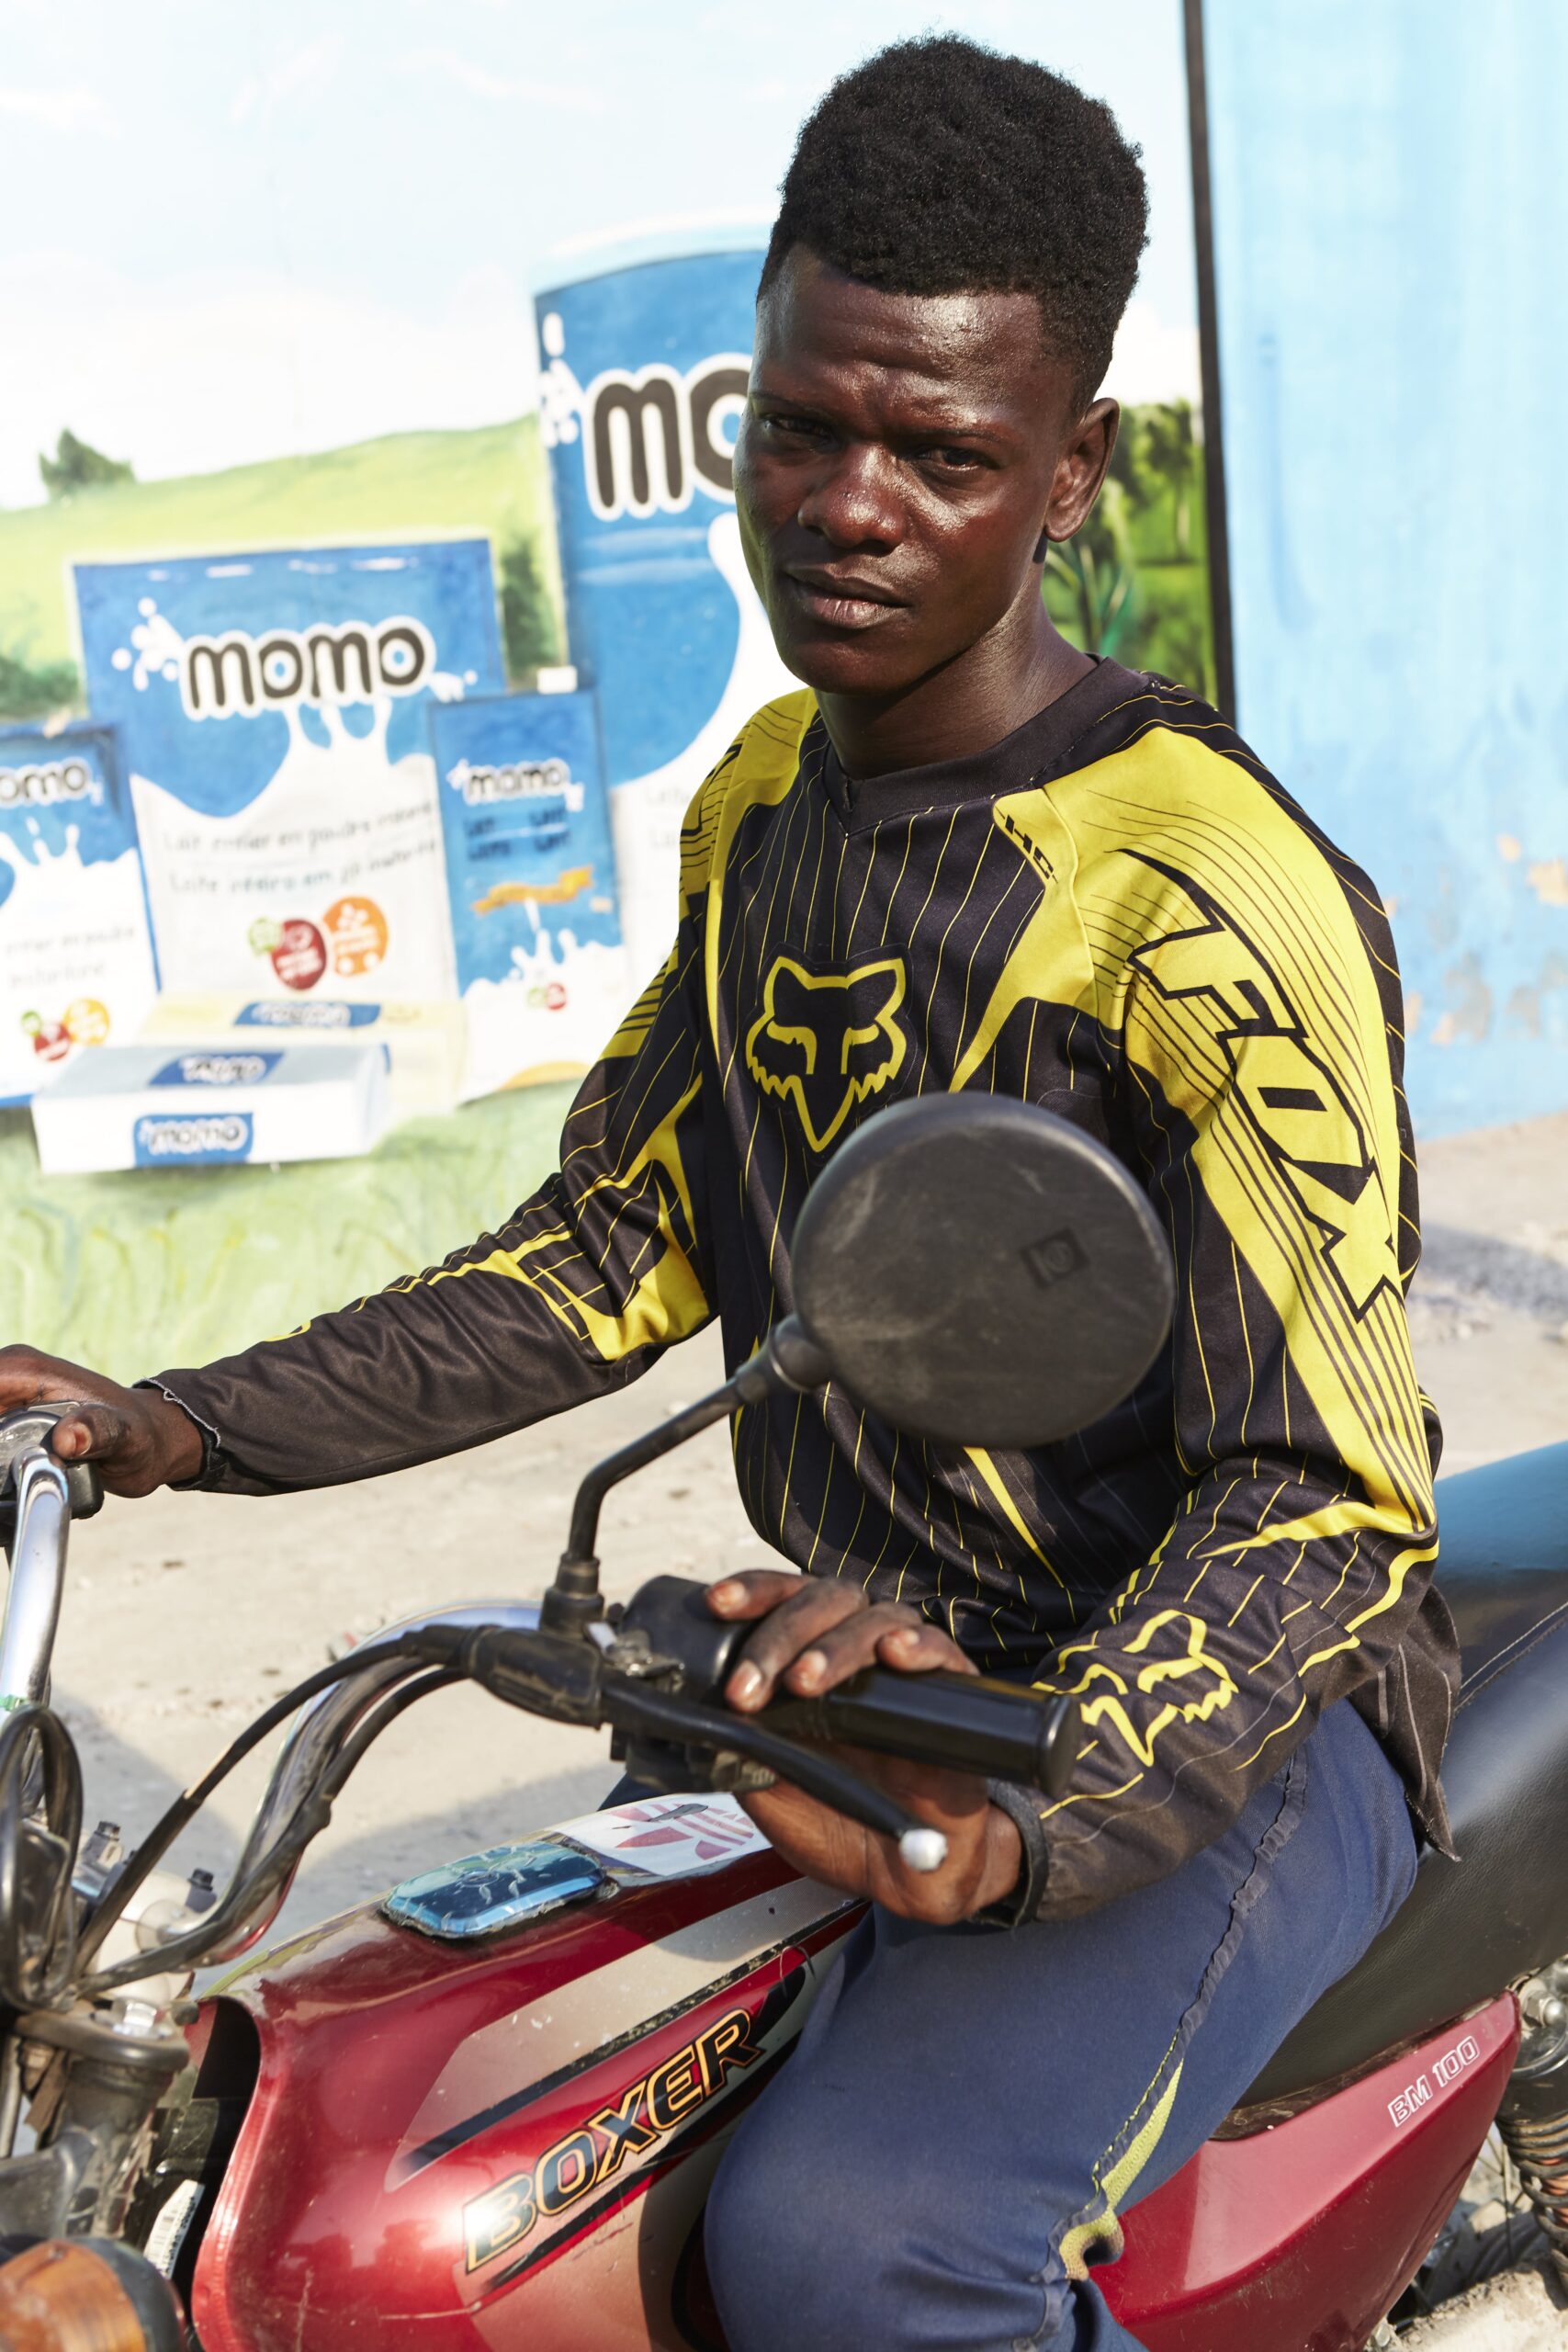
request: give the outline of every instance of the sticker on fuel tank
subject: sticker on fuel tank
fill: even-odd
[[[749,2068],[766,2054],[753,2034],[753,2017],[748,2009],[738,2007],[631,2084],[623,2094],[554,2142],[534,2165],[512,2175],[463,2208],[467,2270],[475,2271],[520,2245],[540,2219],[556,2219],[612,2181],[629,2157],[637,2158],[688,2121],[722,2090],[730,2074]]]

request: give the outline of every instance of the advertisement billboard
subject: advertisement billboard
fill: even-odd
[[[761,248],[654,260],[554,288],[537,297],[543,436],[550,452],[571,655],[585,684],[597,691],[631,982],[640,988],[668,952],[675,925],[680,821],[693,792],[756,707],[798,684],[781,665],[743,564],[731,484],[731,452],[750,366]]]
[[[168,989],[423,999],[449,996],[454,986],[435,781],[426,730],[427,706],[503,686],[489,541],[467,539],[399,545],[297,548],[153,561],[76,564],[74,577],[85,681],[93,711],[118,723],[141,844],[163,984]]]
[[[616,1027],[630,996],[616,901],[614,863],[592,695],[572,693],[482,697],[434,706],[429,721],[437,773],[457,978],[468,1033],[464,1097],[588,1067]]]
[[[54,1079],[81,1047],[133,1035],[154,994],[155,976],[141,866],[110,729],[76,726],[47,734],[36,729],[0,729],[0,1104],[22,1103]]]

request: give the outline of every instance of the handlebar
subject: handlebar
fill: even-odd
[[[443,1611],[390,1626],[358,1657],[318,1672],[268,1710],[170,1810],[109,1883],[84,1923],[76,1962],[78,1990],[96,1994],[170,1966],[191,1967],[244,1951],[276,1916],[304,1848],[330,1816],[332,1799],[381,1727],[426,1690],[463,1674],[525,1712],[587,1726],[610,1724],[631,1747],[634,1767],[672,1773],[667,1786],[757,1787],[776,1775],[897,1843],[906,1863],[921,1871],[941,1867],[946,1840],[828,1750],[840,1744],[1063,1793],[1079,1741],[1077,1702],[957,1673],[903,1674],[874,1666],[821,1697],[779,1699],[755,1717],[725,1707],[719,1695],[748,1628],[714,1618],[701,1583],[665,1576],[645,1585],[624,1612],[570,1634],[541,1628],[537,1608],[506,1602]],[[12,1569],[0,1624],[0,1719],[22,1710],[46,1732],[50,1670],[61,1608],[70,1521],[100,1507],[103,1490],[90,1464],[62,1464],[48,1448],[51,1430],[74,1407],[58,1402],[0,1417],[0,1528]],[[296,1711],[227,1894],[208,1919],[158,1950],[84,1973],[130,1896],[214,1787],[291,1709]],[[75,1835],[61,1879],[68,1888]]]
[[[10,1579],[0,1623],[0,1711],[42,1702],[46,1697],[62,1596],[69,1528],[72,1518],[90,1516],[102,1506],[102,1484],[92,1464],[62,1464],[48,1448],[49,1432],[73,1408],[68,1402],[34,1407],[0,1418],[0,1533],[10,1559]]]
[[[874,1666],[821,1697],[777,1702],[764,1712],[763,1720],[790,1735],[844,1744],[915,1761],[1022,1783],[1055,1798],[1065,1792],[1077,1747],[1078,1712],[1075,1702],[960,1673],[938,1670],[913,1675]]]

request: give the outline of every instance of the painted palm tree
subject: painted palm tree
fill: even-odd
[[[1196,470],[1197,445],[1191,404],[1183,399],[1156,404],[1142,412],[1141,453],[1145,465],[1168,491],[1171,498],[1173,552],[1178,560],[1186,560],[1190,553],[1191,498]]]
[[[1072,595],[1071,631],[1084,650],[1098,655],[1111,655],[1132,627],[1136,612],[1135,572],[1132,548],[1127,493],[1120,480],[1109,478],[1087,523],[1072,540],[1049,548],[1045,573],[1066,584]]]

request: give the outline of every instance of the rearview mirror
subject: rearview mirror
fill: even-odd
[[[1152,1364],[1169,1330],[1176,1292],[1170,1253],[1150,1205],[1127,1170],[1102,1146],[1057,1115],[1012,1098],[962,1093],[926,1096],[877,1113],[842,1146],[810,1189],[791,1243],[795,1315],[830,1374],[854,1401],[896,1428],[928,1440],[1001,1449],[1034,1447],[1089,1426],[1127,1396]]]
[[[791,1244],[794,1309],[723,1385],[592,1467],[577,1489],[566,1550],[542,1602],[541,1623],[549,1633],[581,1634],[604,1614],[595,1550],[600,1507],[614,1486],[741,1406],[836,1381],[856,1403],[899,1430],[932,1441],[1006,1450],[1039,1446],[1089,1425],[1126,1396],[1152,1364],[1169,1329],[1176,1285],[1168,1250],[1151,1208],[1129,1173],[1107,1149],[1056,1115],[1010,1098],[943,1093],[893,1106],[871,1117],[835,1155],[808,1192]]]

